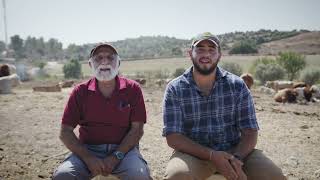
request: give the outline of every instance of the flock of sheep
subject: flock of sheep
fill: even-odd
[[[274,96],[274,100],[277,102],[286,103],[291,103],[302,102],[304,103],[312,101],[313,102],[320,102],[320,88],[315,85],[310,85],[303,82],[281,81],[267,81],[264,86],[259,87],[260,91]],[[19,77],[16,73],[15,66],[6,64],[0,64],[0,94],[11,93],[11,88],[17,86],[20,82]],[[53,86],[49,86],[33,87],[33,91],[54,92],[61,91],[61,88],[70,87],[75,83],[72,81],[65,81]],[[250,90],[254,83],[254,79],[252,75],[248,73],[245,73],[240,76],[244,81]],[[158,86],[164,85],[171,81],[171,79],[159,79],[154,81]],[[134,79],[142,85],[146,85],[146,79]]]
[[[274,95],[274,99],[276,102],[287,103],[294,103],[298,102],[305,103],[312,101],[313,102],[319,102],[320,100],[320,91],[319,87],[315,85],[311,85],[304,82],[282,81],[267,81],[264,86],[263,86],[258,89],[262,92],[272,95]],[[244,81],[250,90],[253,83],[254,81],[253,76],[247,73],[240,76]]]

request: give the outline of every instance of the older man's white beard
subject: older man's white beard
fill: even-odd
[[[118,67],[114,68],[113,69],[111,65],[101,65],[96,68],[92,68],[92,69],[94,76],[98,79],[96,80],[103,81],[109,81],[116,77],[116,76],[118,73],[119,69]],[[100,69],[108,69],[110,70],[103,71]]]

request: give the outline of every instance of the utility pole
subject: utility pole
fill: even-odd
[[[6,5],[5,0],[2,0],[3,6],[3,14],[4,22],[4,26],[5,40],[6,50],[8,50],[8,41],[7,32],[7,28],[6,13]]]

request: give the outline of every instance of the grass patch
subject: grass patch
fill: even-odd
[[[177,58],[159,59],[155,59],[128,61],[122,61],[121,63],[120,70],[121,74],[130,76],[134,76],[140,72],[140,74],[147,74],[148,77],[150,74],[162,72],[173,74],[177,68],[182,68],[186,69],[192,65],[191,60],[187,57],[184,58]],[[256,59],[266,56],[226,56],[222,56],[220,62],[232,62],[237,63],[240,65],[244,72],[248,72],[250,67]],[[307,55],[306,58],[307,65],[305,69],[311,68],[320,68],[320,55]],[[51,75],[59,76],[63,76],[62,68],[64,64],[60,64],[54,68],[56,69],[51,69],[47,72]],[[84,76],[91,76],[91,70],[88,63],[82,63],[82,72]],[[273,55],[268,57],[274,57]]]

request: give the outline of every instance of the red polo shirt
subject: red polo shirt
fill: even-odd
[[[146,111],[143,96],[139,84],[132,80],[116,76],[116,87],[109,100],[104,97],[97,86],[98,84],[96,78],[93,78],[86,82],[76,86],[72,92],[66,105],[62,119],[62,124],[74,127],[78,125],[80,126],[79,131],[79,138],[82,143],[89,144],[119,144],[130,128],[130,123],[135,121],[146,122]]]

